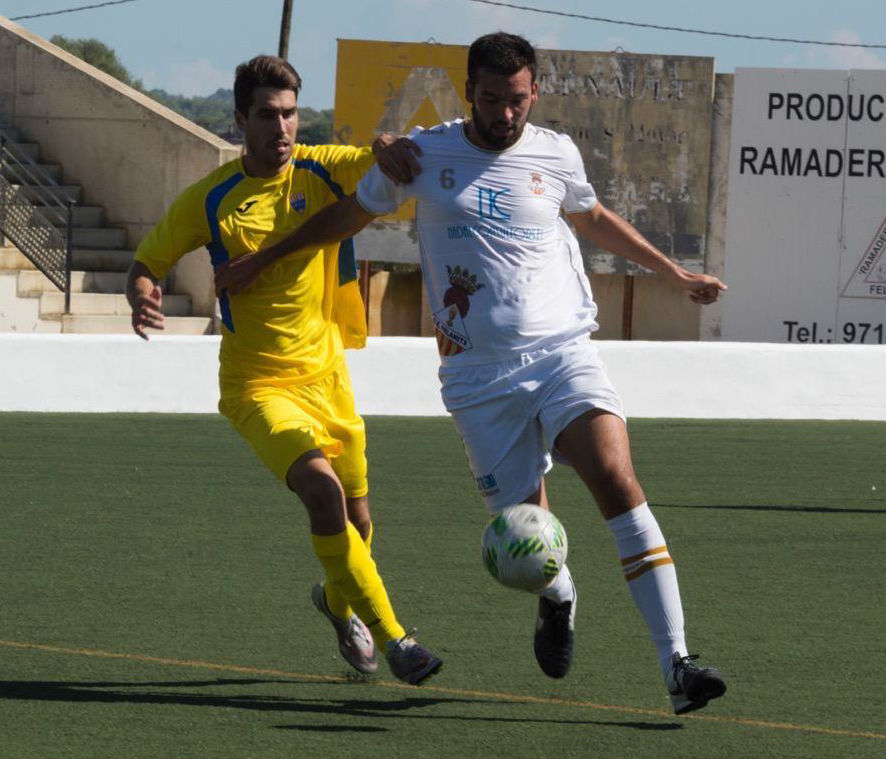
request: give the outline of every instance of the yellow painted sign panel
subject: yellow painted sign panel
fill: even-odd
[[[404,43],[340,40],[338,48],[334,129],[336,141],[342,144],[367,144],[381,131],[403,132],[416,125],[428,127],[446,120],[465,116],[467,105],[464,99],[464,84],[466,76],[466,47],[425,43]]]
[[[538,50],[539,101],[530,118],[533,124],[570,135],[582,154],[589,177],[602,203],[627,219],[667,255],[696,271],[703,267],[707,215],[714,66],[713,58],[615,53]],[[380,131],[403,133],[415,125],[427,126],[467,115],[469,105],[463,100],[468,47],[433,44],[339,40],[334,126],[335,141],[346,144],[369,144]],[[412,223],[414,207],[411,203],[361,236],[357,252],[376,260],[418,260]],[[598,273],[635,272],[631,264],[581,241],[587,269]]]
[[[464,96],[464,84],[466,76],[466,47],[428,43],[405,43],[339,40],[333,130],[335,141],[340,144],[368,145],[381,132],[405,133],[414,126],[429,127],[444,121],[466,116],[467,106]],[[410,201],[386,219],[408,221],[414,217],[414,202]]]

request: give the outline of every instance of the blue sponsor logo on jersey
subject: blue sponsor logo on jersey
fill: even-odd
[[[509,221],[512,215],[500,209],[498,205],[498,201],[501,196],[510,192],[510,189],[497,190],[490,188],[478,187],[478,213],[481,218],[486,218],[498,221]]]
[[[306,208],[306,197],[304,193],[299,192],[291,196],[290,201],[292,208],[300,214],[304,212]]]
[[[510,226],[503,226],[487,223],[468,225],[452,225],[447,228],[447,236],[449,240],[472,239],[487,237],[503,240],[530,241],[543,241],[545,230],[541,228]]]
[[[488,475],[475,478],[479,489],[484,495],[491,495],[499,491],[494,475],[490,474]]]

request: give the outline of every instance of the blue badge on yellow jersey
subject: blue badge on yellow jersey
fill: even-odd
[[[306,197],[304,193],[299,192],[291,196],[290,203],[293,209],[300,214],[304,212],[306,208]]]

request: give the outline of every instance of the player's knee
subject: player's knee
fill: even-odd
[[[334,474],[311,472],[299,478],[293,491],[310,507],[332,504],[337,508],[343,506],[344,496],[340,485]]]
[[[336,478],[323,475],[306,478],[296,492],[306,509],[312,532],[335,533],[345,530],[346,522],[346,517],[343,494]]]
[[[632,504],[641,490],[632,468],[613,464],[600,467],[594,474],[593,488],[595,495],[601,496],[610,503],[619,503]]]
[[[310,515],[344,514],[345,502],[343,489],[337,477],[325,458],[321,455],[301,458],[294,463],[287,474],[287,485],[301,499]]]

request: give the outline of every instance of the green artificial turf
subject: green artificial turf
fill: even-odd
[[[575,662],[568,678],[556,682],[541,675],[532,655],[535,598],[496,586],[479,561],[479,543],[486,516],[449,419],[374,417],[368,420],[372,510],[376,526],[373,552],[400,618],[446,661],[443,671],[422,689],[401,685],[384,669],[368,680],[350,676],[337,651],[332,630],[310,604],[309,587],[322,576],[310,548],[304,511],[220,417],[190,415],[0,414],[0,757],[882,757],[886,748],[886,426],[877,423],[636,420],[630,426],[636,468],[676,562],[684,600],[689,646],[722,671],[730,684],[726,696],[686,719],[672,716],[651,645],[626,588],[606,526],[573,472],[558,466],[549,477],[549,496],[570,537],[570,565],[579,590]]]

